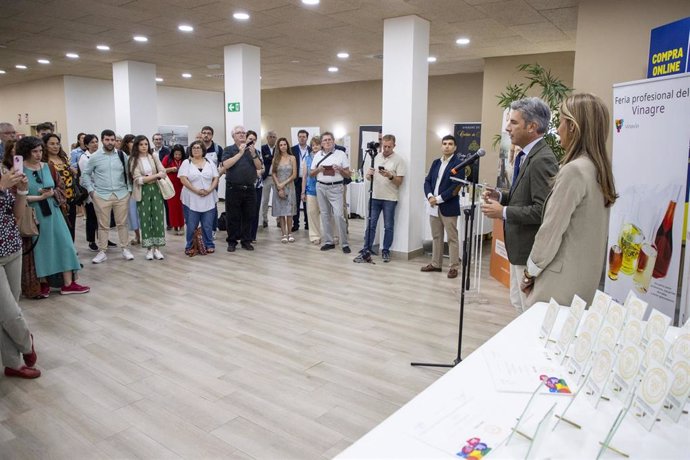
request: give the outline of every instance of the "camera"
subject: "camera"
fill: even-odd
[[[380,147],[380,143],[373,141],[367,143],[367,149],[376,151]]]

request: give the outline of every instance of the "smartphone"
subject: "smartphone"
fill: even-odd
[[[385,170],[384,166],[378,166],[378,170],[380,171]]]
[[[13,156],[14,166],[14,170],[15,172],[23,174],[23,164],[24,160],[22,156],[18,155]]]

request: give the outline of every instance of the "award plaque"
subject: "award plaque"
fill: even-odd
[[[673,379],[673,374],[664,366],[658,362],[653,361],[644,374],[633,399],[632,408],[632,412],[635,417],[644,428],[650,431],[655,422],[672,385]]]

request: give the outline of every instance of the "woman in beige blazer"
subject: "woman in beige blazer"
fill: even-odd
[[[617,198],[612,173],[611,163],[606,151],[606,142],[610,126],[608,110],[601,99],[591,94],[576,94],[567,98],[561,105],[558,132],[565,153],[559,172],[554,180],[554,186],[545,203],[542,224],[536,236],[520,287],[527,295],[527,306],[553,297],[560,305],[570,305],[575,293],[590,304],[604,270],[608,230],[609,209]]]
[[[165,245],[165,227],[163,197],[157,184],[158,180],[166,177],[166,172],[157,155],[152,155],[149,142],[146,136],[139,135],[134,138],[131,154],[129,158],[129,169],[131,174],[133,186],[132,191],[132,199],[136,201],[140,224],[141,240],[142,247],[147,248],[146,260],[156,259],[161,261],[164,257],[159,248]]]

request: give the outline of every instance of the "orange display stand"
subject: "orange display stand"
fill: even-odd
[[[492,249],[490,261],[490,275],[495,279],[502,283],[506,287],[510,287],[510,266],[504,241],[504,232],[502,219],[494,219],[492,234]]]

